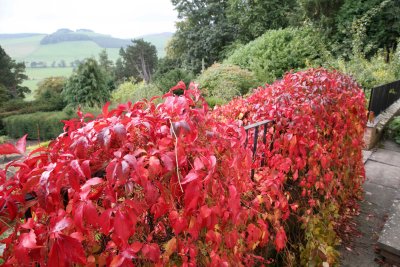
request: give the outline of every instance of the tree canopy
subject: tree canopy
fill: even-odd
[[[213,0],[171,0],[181,20],[177,24],[177,30],[168,47],[168,56],[180,60],[181,66],[192,71],[197,74],[217,61],[221,61],[232,53],[236,48],[257,38],[269,30],[308,25],[321,32],[326,39],[326,43],[336,56],[349,58],[353,52],[353,47],[359,45],[360,49],[367,57],[371,57],[380,49],[386,50],[389,59],[389,55],[397,46],[397,41],[400,36],[400,1],[396,0],[284,0],[225,0],[221,1]]]
[[[229,1],[225,0],[172,0],[172,2],[178,12],[178,18],[184,19],[176,24],[177,30],[169,45],[173,52],[172,56],[180,58],[184,66],[188,69],[198,73],[203,67],[207,67],[211,65],[216,61],[223,59],[223,49],[234,41],[234,37],[235,27],[229,23],[227,16],[227,12],[229,5]]]
[[[123,68],[123,70],[118,69],[117,72],[123,75],[127,75],[129,76],[124,78],[132,77],[138,80],[142,80],[149,84],[151,80],[157,64],[157,51],[155,46],[150,43],[145,41],[142,39],[136,39],[132,41],[132,45],[127,46],[126,49],[121,48],[120,53],[121,59],[122,57],[122,62],[117,62],[117,68]]]
[[[63,90],[63,94],[65,101],[69,104],[73,106],[77,106],[80,104],[87,106],[97,106],[103,104],[110,99],[110,90],[107,85],[107,81],[106,76],[103,69],[99,65],[95,59],[91,58],[85,60],[71,76],[68,80]]]
[[[25,63],[16,63],[4,50],[0,45],[0,94],[3,96],[0,102],[13,98],[23,98],[25,95],[25,93],[29,93],[30,91],[27,87],[22,85],[23,81],[27,79],[27,77],[24,72],[25,72]]]

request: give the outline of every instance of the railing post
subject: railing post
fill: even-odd
[[[252,162],[253,164],[256,158],[256,155],[258,143],[259,129],[260,126],[264,126],[263,133],[262,141],[264,145],[264,149],[266,149],[266,136],[268,128],[268,124],[273,121],[269,120],[265,120],[260,122],[249,125],[244,127],[246,132],[245,148],[248,144],[249,135],[249,131],[254,128],[255,132],[254,133],[253,143],[252,150]],[[265,152],[263,152],[260,167],[263,167],[265,164],[266,158],[265,160],[266,156]],[[253,182],[254,180],[255,169],[252,166],[250,177]]]

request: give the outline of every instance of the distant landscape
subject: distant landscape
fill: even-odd
[[[86,58],[93,57],[97,58],[100,52],[105,48],[110,60],[115,62],[119,56],[119,49],[131,44],[131,39],[125,39],[115,38],[110,35],[106,34],[97,33],[87,29],[81,29],[74,31],[67,29],[60,29],[51,34],[35,33],[0,34],[0,46],[15,60],[21,62],[25,62],[26,68],[26,74],[30,78],[23,83],[30,88],[32,92],[36,90],[37,83],[46,77],[55,76],[63,76],[68,77],[72,72],[74,67]],[[134,39],[142,38],[156,46],[158,58],[165,57],[165,45],[174,33],[166,32],[135,37]],[[26,100],[33,100],[33,94],[27,94]]]

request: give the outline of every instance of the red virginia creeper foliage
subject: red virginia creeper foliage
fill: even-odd
[[[332,203],[338,206],[342,214],[354,208],[355,200],[361,196],[361,186],[365,178],[364,166],[362,159],[363,134],[366,123],[365,98],[362,90],[352,79],[337,72],[332,72],[322,69],[312,69],[302,72],[287,74],[282,80],[258,89],[248,98],[238,98],[214,111],[214,116],[225,122],[240,119],[246,124],[269,119],[275,120],[275,124],[267,132],[267,147],[264,148],[260,138],[258,152],[254,166],[258,166],[264,152],[266,156],[266,167],[258,169],[255,177],[258,183],[256,187],[258,193],[253,202],[262,214],[269,214],[268,222],[273,225],[287,219],[289,215],[295,215],[304,223],[326,203]],[[286,236],[282,237],[285,232],[278,230],[275,239],[276,249],[284,247]],[[341,223],[339,218],[337,225]]]
[[[259,89],[247,99],[237,99],[211,113],[194,85],[187,90],[182,82],[175,89],[184,89],[183,96],[164,95],[164,102],[156,106],[153,101],[129,103],[109,112],[106,104],[101,117],[87,123],[84,118],[65,122],[65,132],[46,148],[33,151],[22,162],[11,162],[7,167],[13,166],[20,169],[8,180],[4,171],[0,171],[0,234],[11,228],[12,234],[1,242],[7,244],[3,257],[6,265],[19,266],[36,262],[43,266],[69,266],[73,264],[89,266],[131,266],[147,264],[162,265],[168,263],[186,266],[209,265],[214,266],[243,265],[252,266],[257,262],[268,263],[266,251],[274,247],[278,252],[286,246],[287,236],[284,221],[292,214],[311,213],[323,200],[336,201],[341,204],[358,195],[363,177],[361,150],[363,126],[366,120],[362,92],[350,78],[320,69],[291,74],[271,86]],[[251,150],[244,147],[246,136],[242,124],[272,118],[276,123],[269,129],[266,148],[261,145],[255,162],[251,162]],[[262,153],[266,153],[267,167],[257,170],[254,182],[250,180],[250,169],[259,163]],[[29,207],[33,218],[25,219],[24,214]],[[27,193],[35,196],[35,200],[24,201]],[[299,201],[303,197],[308,201]]]

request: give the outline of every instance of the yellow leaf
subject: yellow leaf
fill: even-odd
[[[177,247],[177,241],[175,237],[174,237],[168,241],[164,246],[165,250],[164,256],[166,260],[168,260],[170,256],[174,253]]]

